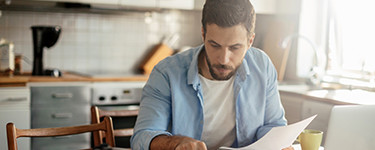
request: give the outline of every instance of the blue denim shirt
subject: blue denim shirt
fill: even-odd
[[[139,113],[134,130],[134,134],[131,138],[131,148],[137,150],[148,150],[150,143],[154,137],[162,134],[171,135],[181,135],[190,137],[199,140],[201,139],[204,121],[203,101],[204,102],[198,71],[198,56],[204,45],[168,57],[157,64],[154,68],[143,90]],[[236,102],[235,108],[236,112],[235,125],[236,139],[232,146],[235,147],[240,147],[248,145],[265,135],[272,127],[286,125],[286,120],[284,116],[284,110],[281,104],[279,93],[277,87],[277,73],[272,63],[267,55],[261,50],[255,48],[251,48],[247,51],[242,63],[235,74],[234,88],[234,98]]]

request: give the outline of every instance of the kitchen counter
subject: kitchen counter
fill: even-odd
[[[54,77],[46,76],[31,76],[31,74],[30,73],[26,73],[22,75],[7,76],[3,75],[0,76],[0,87],[22,86],[26,86],[27,83],[32,82],[108,82],[129,81],[147,81],[148,77],[147,75],[138,74],[132,75],[128,75],[112,77],[104,77],[106,76],[99,77],[95,77],[87,76],[69,72],[63,72],[63,76],[58,78]]]
[[[329,122],[330,117],[332,108],[338,105],[375,105],[375,92],[371,92],[363,90],[356,89],[352,89],[334,88],[327,86],[316,88],[318,87],[310,87],[304,84],[293,84],[281,83],[279,85],[279,89],[281,101],[285,111],[285,116],[288,121],[288,124],[292,124],[317,114],[317,117],[305,128],[319,130],[327,133]],[[322,145],[324,145],[326,136],[324,133],[323,136]]]
[[[294,96],[298,96],[302,98],[328,103],[335,105],[371,105],[375,104],[375,92],[373,92],[357,89],[349,90],[351,89],[335,89],[337,90],[329,89],[321,89],[313,90],[315,89],[310,89],[309,86],[301,84],[302,85],[279,85],[279,90],[280,94],[285,94]]]

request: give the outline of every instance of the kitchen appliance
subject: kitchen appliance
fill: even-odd
[[[5,39],[1,38],[0,41],[0,71],[4,72],[7,71],[14,71],[15,64],[14,63],[15,58],[14,57],[14,46],[13,42],[11,42]]]
[[[133,81],[131,82],[96,82],[92,84],[92,99],[93,97],[92,103],[95,105],[124,105],[139,104],[141,97],[143,87],[145,83],[144,81]]]
[[[34,57],[32,73],[33,76],[47,75],[51,75],[46,73],[43,67],[43,51],[44,47],[50,48],[51,47],[56,43],[61,32],[61,27],[59,26],[31,26],[33,38],[34,52]]]
[[[123,82],[94,82],[92,85],[92,101],[93,105],[96,105],[99,109],[106,110],[135,110],[139,109],[139,105],[142,93],[143,86],[145,85],[146,81],[125,81]],[[130,117],[112,117],[114,129],[133,128],[135,124],[137,116],[132,116]],[[122,147],[126,148],[130,147],[130,137],[115,137],[116,145],[118,147]]]

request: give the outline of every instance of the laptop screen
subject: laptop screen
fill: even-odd
[[[375,105],[346,105],[344,106],[337,106],[333,107],[330,118],[327,133],[325,144],[325,150],[375,150]]]

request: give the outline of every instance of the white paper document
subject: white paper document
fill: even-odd
[[[299,122],[285,126],[275,127],[273,128],[260,139],[252,144],[245,147],[238,148],[222,147],[218,148],[221,150],[281,150],[284,148],[291,146],[292,144],[303,130],[304,130],[317,115],[313,116]]]

